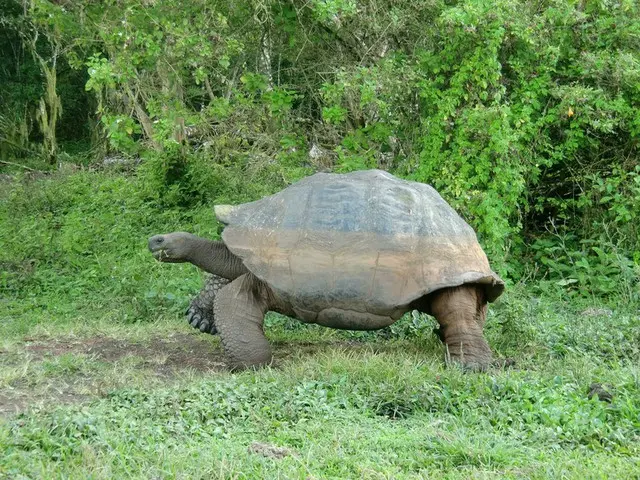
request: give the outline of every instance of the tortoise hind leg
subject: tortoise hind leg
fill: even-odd
[[[272,358],[271,349],[263,330],[263,324],[264,316],[268,308],[268,293],[265,286],[250,274],[244,274],[219,290],[215,300],[214,311],[217,329],[222,341],[229,365],[233,369],[240,369],[263,366],[270,363]]]
[[[208,333],[214,335],[218,333],[215,325],[214,304],[217,292],[230,281],[223,277],[213,274],[209,274],[205,280],[205,284],[197,296],[191,302],[186,313],[188,324],[204,333]]]
[[[447,288],[436,292],[431,298],[430,310],[439,323],[441,328],[442,336],[447,348],[447,363],[459,364],[469,370],[484,370],[490,366],[492,357],[490,348],[483,335],[482,329],[485,323],[487,307],[482,288],[475,285],[464,285],[459,287]]]

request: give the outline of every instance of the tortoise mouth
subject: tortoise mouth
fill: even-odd
[[[164,248],[159,248],[161,249],[152,250],[151,252],[154,258],[159,261],[166,261],[170,259],[170,257]]]
[[[153,256],[157,261],[165,263],[180,263],[180,260],[175,258],[168,253],[166,249],[160,248],[151,252]]]

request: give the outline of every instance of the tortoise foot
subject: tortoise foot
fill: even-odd
[[[482,338],[474,338],[470,342],[459,341],[448,341],[446,349],[445,360],[447,365],[453,365],[461,367],[464,371],[473,372],[484,372],[494,365],[491,351],[486,341]]]
[[[207,333],[215,336],[218,333],[214,322],[213,313],[206,310],[197,305],[192,302],[186,313],[187,321],[193,328],[197,329],[203,333]]]

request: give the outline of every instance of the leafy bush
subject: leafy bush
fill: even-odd
[[[301,5],[284,2],[158,2],[151,4],[130,1],[102,4],[84,1],[61,5],[39,0],[29,9],[15,9],[7,18],[23,22],[47,41],[31,52],[43,59],[59,51],[69,66],[87,68],[87,90],[95,99],[99,122],[112,150],[141,156],[142,197],[167,206],[189,207],[218,198],[256,198],[318,169],[345,171],[380,167],[401,176],[432,184],[474,226],[496,269],[509,278],[518,278],[532,270],[583,296],[621,294],[630,299],[637,296],[637,270],[640,258],[637,227],[640,78],[640,13],[636,2],[586,2],[498,0],[390,2],[386,0],[313,2]],[[15,36],[4,37],[4,51],[20,40]],[[34,88],[28,98],[43,96],[42,88]],[[6,124],[21,124],[4,114]],[[26,49],[33,34],[21,40]]]

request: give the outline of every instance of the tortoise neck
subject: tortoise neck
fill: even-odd
[[[213,241],[197,237],[193,241],[188,257],[189,262],[195,265],[203,270],[220,276],[232,280],[249,271],[237,256],[232,253],[222,241]]]

